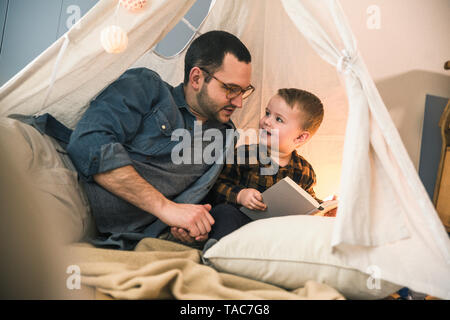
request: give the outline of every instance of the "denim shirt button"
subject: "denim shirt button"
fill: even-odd
[[[167,126],[163,125],[160,127],[164,130],[167,128],[165,127]]]

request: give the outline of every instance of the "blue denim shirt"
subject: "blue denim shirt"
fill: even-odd
[[[133,160],[145,163],[149,161],[153,155],[169,154],[178,141],[171,141],[172,132],[178,128],[190,129],[194,127],[195,116],[189,111],[184,95],[183,83],[174,88],[162,80],[158,74],[146,68],[138,68],[129,70],[109,86],[97,97],[93,100],[72,134],[67,149],[71,158],[82,177],[91,182],[93,175],[132,164]],[[174,202],[185,203],[198,203],[210,190],[222,168],[222,164],[215,163],[207,172],[190,187],[175,198]],[[226,147],[227,152],[233,148],[233,141],[229,141]],[[234,125],[229,121],[228,126],[234,130]]]
[[[132,249],[138,241],[145,237],[156,237],[168,227],[154,216],[137,208],[100,187],[93,180],[93,175],[132,164],[137,170],[151,164],[155,157],[159,159],[170,156],[172,149],[179,141],[171,141],[172,132],[177,129],[186,129],[192,132],[196,118],[189,110],[184,95],[183,83],[174,88],[162,80],[157,73],[145,68],[130,69],[99,94],[91,103],[73,132],[48,114],[37,117],[15,115],[16,118],[33,126],[41,132],[56,138],[66,149],[81,178],[89,200],[99,233],[91,242],[96,245],[122,249]],[[178,203],[199,203],[207,194],[214,184],[222,169],[224,161],[218,161],[205,168],[206,172],[199,177],[195,176],[188,188],[176,194],[172,200]],[[174,178],[174,173],[161,170],[158,179],[166,179],[171,183],[180,185],[180,176]],[[233,152],[236,137],[225,139],[226,144],[224,153],[226,158],[228,152]],[[156,177],[147,171],[146,175],[141,175],[151,183]],[[235,128],[231,121],[224,126],[234,130]],[[189,165],[184,165],[189,176]]]
[[[151,165],[155,158],[169,157],[173,148],[180,141],[172,141],[172,132],[177,129],[184,129],[193,132],[195,116],[190,112],[185,99],[183,83],[174,88],[162,80],[157,73],[145,68],[130,69],[109,86],[94,99],[71,135],[67,150],[75,166],[80,174],[93,210],[93,214],[100,234],[90,242],[96,245],[124,249],[132,249],[139,240],[145,237],[156,237],[168,227],[154,216],[126,203],[117,197],[113,198],[101,188],[91,183],[93,175],[132,164],[137,169],[147,164]],[[178,203],[199,203],[207,194],[214,184],[222,169],[224,160],[205,168],[206,172],[198,178],[186,189],[177,194],[172,200]],[[167,171],[167,176],[147,177],[150,184],[156,179],[166,179],[174,185],[182,183],[171,172]],[[235,139],[226,139],[225,154],[233,151]],[[225,125],[234,131],[235,128],[231,121]]]

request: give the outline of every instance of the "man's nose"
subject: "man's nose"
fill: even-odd
[[[241,94],[236,97],[232,99],[231,100],[231,104],[238,108],[242,108],[243,99],[242,98],[242,94]]]

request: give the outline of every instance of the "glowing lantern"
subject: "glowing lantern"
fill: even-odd
[[[128,43],[128,39],[127,34],[122,28],[112,25],[114,26],[109,26],[102,30],[101,35],[101,43],[106,52],[115,54],[123,52],[127,47]]]
[[[120,3],[123,7],[132,12],[135,12],[141,10],[146,5],[147,1],[148,0],[120,0]]]

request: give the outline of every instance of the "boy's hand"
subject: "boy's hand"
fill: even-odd
[[[237,202],[247,208],[251,210],[256,210],[263,211],[268,207],[262,202],[263,200],[261,193],[258,190],[251,188],[247,188],[240,191],[237,196]]]

